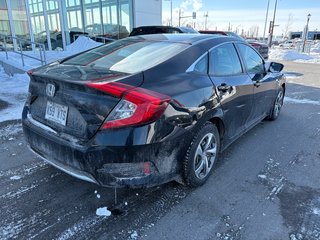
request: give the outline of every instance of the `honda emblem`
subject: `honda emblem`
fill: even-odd
[[[52,97],[55,95],[55,85],[53,84],[49,84],[51,83],[47,84],[46,88],[46,92],[47,96]]]

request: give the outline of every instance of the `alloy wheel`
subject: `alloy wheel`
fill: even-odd
[[[194,161],[194,165],[195,175],[198,179],[202,179],[206,177],[210,171],[213,165],[216,158],[217,150],[217,142],[213,133],[207,133],[201,140],[197,147]]]
[[[281,108],[283,104],[283,91],[279,91],[279,92],[276,99],[274,107],[274,115],[277,116],[279,115]]]

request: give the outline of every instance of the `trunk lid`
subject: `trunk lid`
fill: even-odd
[[[54,129],[57,133],[71,135],[81,141],[90,139],[99,129],[108,115],[116,105],[120,99],[109,94],[88,87],[85,83],[96,82],[119,82],[129,84],[134,87],[141,85],[143,81],[142,73],[134,74],[129,74],[111,71],[106,69],[83,66],[65,65],[57,63],[38,69],[32,73],[29,86],[30,100],[30,113],[32,118]]]

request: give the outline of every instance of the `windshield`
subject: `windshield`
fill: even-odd
[[[186,44],[167,42],[162,42],[142,41],[134,39],[127,39],[125,40],[120,40],[110,44],[99,47],[74,57],[64,62],[64,64],[73,65],[87,65],[93,67],[103,68],[114,71],[126,73],[134,73],[143,71],[163,62],[176,55],[188,47]]]

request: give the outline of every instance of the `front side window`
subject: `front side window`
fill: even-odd
[[[265,71],[264,66],[264,62],[257,52],[250,47],[246,45],[242,44],[237,45],[239,46],[240,52],[242,56],[245,63],[247,72],[250,74],[254,74],[261,73]]]
[[[209,61],[209,70],[211,75],[219,76],[223,76],[236,75],[240,74],[243,72],[239,58],[234,46],[232,43],[228,43],[221,46],[219,46],[215,48],[210,52]]]
[[[92,67],[102,68],[118,72],[129,73],[129,74],[143,71],[163,62],[178,54],[188,47],[188,45],[184,44],[169,42],[159,42],[143,41],[128,39],[120,40],[110,44],[102,46],[76,56],[64,62],[64,64],[75,65],[86,65]]]

